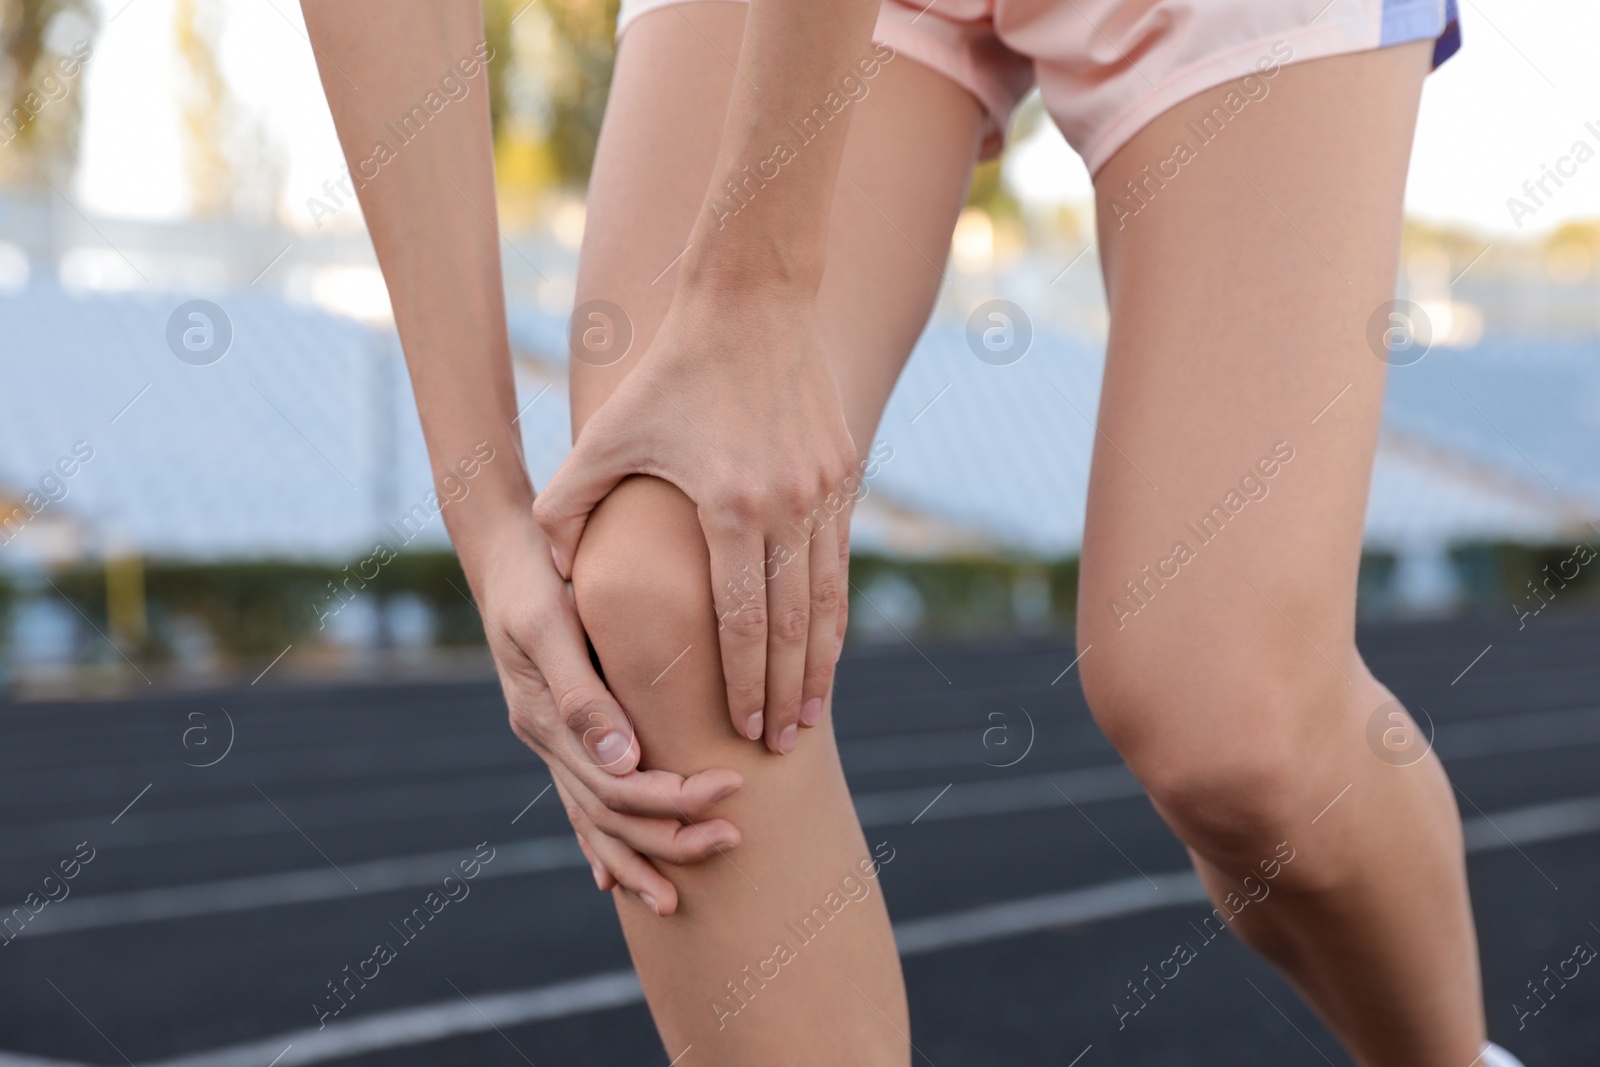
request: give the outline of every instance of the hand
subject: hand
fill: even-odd
[[[735,731],[783,754],[794,750],[798,728],[819,722],[843,638],[848,597],[841,590],[848,553],[849,510],[862,484],[854,448],[810,298],[684,295],[682,287],[659,332],[637,365],[585,425],[571,454],[534,503],[534,514],[550,539],[557,568],[567,576],[590,512],[628,474],[648,474],[673,483],[695,502],[707,542],[730,715]]]
[[[480,530],[470,555],[483,566],[472,575],[515,734],[546,761],[601,890],[620,884],[660,915],[670,915],[677,907],[677,890],[650,860],[687,865],[740,843],[739,831],[725,818],[696,822],[714,804],[741,788],[744,780],[731,769],[708,769],[687,778],[661,770],[639,771],[640,749],[628,718],[594,670],[571,595],[551,564],[548,544],[535,524],[525,518],[500,523],[506,528],[487,538]]]

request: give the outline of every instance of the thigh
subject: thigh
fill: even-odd
[[[1132,697],[1191,684],[1197,699],[1154,711],[1155,727],[1204,747],[1207,733],[1244,702],[1205,698],[1289,664],[1295,678],[1350,693],[1366,683],[1353,643],[1356,577],[1386,366],[1367,342],[1369,320],[1393,297],[1405,178],[1427,46],[1417,44],[1308,62],[1283,68],[1265,99],[1253,103],[1211,142],[1196,148],[1190,121],[1221,102],[1227,85],[1169,110],[1122,148],[1095,178],[1111,326],[1083,549],[1079,625],[1086,669],[1103,657],[1100,686]],[[1193,150],[1185,163],[1157,168],[1185,141]],[[1140,707],[1111,693],[1107,706]]]
[[[951,231],[965,198],[983,115],[975,99],[952,82],[902,56],[884,65],[855,109],[830,218],[826,269],[818,299],[849,424],[859,450],[865,453],[894,383],[926,321],[939,289]],[[686,3],[649,12],[629,27],[621,46],[589,194],[576,304],[605,299],[625,311],[634,337],[628,356],[607,367],[571,362],[574,434],[646,350],[672,299],[678,263],[698,211],[703,210],[733,82],[745,8],[740,2]]]
[[[576,604],[615,694],[633,719],[648,764],[684,772],[715,765],[740,770],[747,786],[718,807],[743,833],[740,848],[693,867],[666,871],[681,891],[679,913],[660,921],[623,893],[615,894],[625,934],[670,1056],[692,1044],[702,1063],[903,1063],[906,1007],[887,915],[839,764],[827,700],[823,719],[792,755],[779,757],[733,734],[726,713],[707,553],[693,504],[670,484],[640,476],[623,481],[595,510],[574,563]],[[677,259],[705,199],[735,72],[724,57],[737,56],[745,7],[731,3],[701,3],[653,11],[637,19],[624,36],[591,185],[577,303],[604,299],[627,311],[634,337],[628,356],[607,367],[571,361],[574,431],[609,395],[650,343],[670,303]],[[981,114],[970,96],[903,57],[885,65],[854,116],[829,228],[828,262],[819,299],[851,431],[864,454],[896,377],[930,311],[941,277],[927,262],[943,263],[975,155]],[[836,924],[839,932],[823,939],[813,932]]]

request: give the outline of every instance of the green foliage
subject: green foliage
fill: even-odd
[[[1473,608],[1490,614],[1515,616],[1520,611],[1542,611],[1541,603],[1557,611],[1579,608],[1593,609],[1600,601],[1600,558],[1595,558],[1597,542],[1586,541],[1554,546],[1530,546],[1506,543],[1481,543],[1459,547],[1450,554],[1464,585],[1466,598]]]
[[[483,627],[459,562],[452,552],[419,552],[396,556],[365,583],[358,575],[373,572],[371,558],[344,566],[287,560],[205,563],[153,560],[144,571],[149,631],[143,648],[123,650],[143,663],[173,660],[185,626],[202,625],[224,662],[259,661],[276,655],[289,644],[312,646],[326,639],[319,617],[339,607],[335,586],[345,591],[344,599],[415,596],[432,610],[437,645],[463,647],[483,644]],[[888,607],[893,586],[913,590],[920,612],[915,624],[896,619],[911,634],[953,639],[1045,633],[1071,635],[1077,604],[1078,561],[1074,556],[1048,561],[1018,557],[976,557],[940,560],[906,560],[859,552],[851,558],[851,631],[858,640],[867,629],[886,629],[869,599]],[[1527,611],[1539,606],[1529,582],[1553,611],[1600,606],[1600,559],[1571,545],[1540,547],[1480,543],[1455,550],[1452,557],[1463,584],[1467,611],[1508,616],[1519,604]],[[107,631],[105,570],[98,564],[87,564],[51,575],[40,596],[63,595],[97,627]],[[1389,611],[1395,558],[1386,552],[1363,555],[1358,599],[1363,617],[1382,617]],[[0,575],[0,624],[16,601],[18,590]],[[109,659],[110,647],[86,631],[86,654]]]
[[[970,558],[943,560],[905,560],[860,553],[852,555],[850,566],[852,628],[878,612],[869,602],[874,585],[885,579],[903,581],[915,590],[923,608],[917,632],[944,637],[965,637],[1009,634],[1023,628],[1015,605],[1018,584],[1042,581],[1048,592],[1048,611],[1039,628],[1056,631],[1070,631],[1076,607],[1078,565],[1076,557],[1044,562],[1020,558]]]
[[[436,644],[448,646],[482,645],[485,641],[481,618],[471,595],[469,585],[458,558],[451,552],[402,554],[382,569],[372,587],[382,595],[389,596],[404,593],[418,597],[431,608],[436,622]]]
[[[453,646],[482,644],[484,634],[461,567],[453,552],[402,554],[383,567],[372,581],[362,583],[359,560],[346,567],[286,560],[204,563],[152,560],[145,569],[145,584],[149,632],[140,656],[156,663],[174,658],[180,618],[202,623],[224,660],[243,660],[275,655],[290,643],[316,643],[324,634],[323,616],[338,611],[342,600],[359,596],[380,599],[404,593],[418,597],[432,609],[437,626],[436,643]],[[80,612],[103,628],[107,612],[105,578],[102,568],[92,565],[73,568],[51,577],[56,587]]]
[[[1002,182],[1001,160],[997,157],[977,164],[974,169],[969,188],[968,205],[983,208],[993,219],[1015,219],[1021,216],[1020,204]]]

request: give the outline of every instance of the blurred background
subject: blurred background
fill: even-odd
[[[384,287],[349,184],[296,6],[259,0],[141,0],[124,4],[14,0],[6,5],[0,87],[10,102],[0,153],[0,363],[5,383],[0,448],[0,571],[5,682],[24,695],[215,679],[258,669],[287,647],[282,672],[364,670],[396,648],[410,665],[482,660],[480,631],[437,517],[400,544],[391,530],[432,488]],[[1485,11],[1469,48],[1428,82],[1411,182],[1401,295],[1415,305],[1415,347],[1394,370],[1368,526],[1361,609],[1367,618],[1538,611],[1533,589],[1600,517],[1600,371],[1593,357],[1600,324],[1600,165],[1528,192],[1580,140],[1600,148],[1596,82],[1574,34],[1514,10]],[[949,285],[879,433],[893,452],[856,522],[859,592],[880,608],[856,611],[852,640],[899,640],[897,633],[1055,632],[1071,626],[1086,473],[1106,326],[1087,174],[1033,99],[1017,117],[1005,156],[980,168],[952,244]],[[534,478],[542,483],[566,451],[565,339],[589,168],[608,89],[615,5],[585,0],[485,4],[511,329],[523,402],[541,397],[522,423]],[[971,358],[963,327],[978,303],[999,296],[1024,308],[1035,334],[1026,358],[1001,368]],[[167,332],[195,298],[210,301],[219,332],[199,358],[174,359]],[[326,604],[338,579],[383,541],[403,558]],[[1549,610],[1582,610],[1594,584],[1583,568]],[[78,442],[94,454],[71,479],[51,472]],[[1574,4],[1565,13],[1580,26],[1594,14]]]
[[[321,862],[304,845],[369,866],[468,844],[484,835],[447,819],[535,799],[544,776],[503,729],[480,624],[437,513],[426,505],[432,482],[383,282],[348,182],[298,7],[283,0],[0,0],[0,754],[10,779],[0,845],[17,899],[93,825],[104,829],[104,885],[44,916],[0,961],[17,1013],[0,1009],[0,1063],[117,1062],[101,1015],[123,1014],[124,1041],[165,1062],[266,1064],[323,994],[319,966],[279,959],[229,993],[230,1013],[196,1021],[224,963],[189,966],[234,937],[306,949],[374,903],[290,877]],[[1439,717],[1538,711],[1542,726],[1457,735],[1460,759],[1539,751],[1568,762],[1484,771],[1486,792],[1518,776],[1548,784],[1550,796],[1505,795],[1504,811],[1573,800],[1600,741],[1585,664],[1593,662],[1600,532],[1600,177],[1600,10],[1578,0],[1465,2],[1465,50],[1428,81],[1409,186],[1400,289],[1411,314],[1391,371],[1360,582],[1363,645],[1393,652],[1396,674],[1457,700],[1480,677],[1501,682]],[[873,700],[936,710],[843,733],[856,787],[879,774],[882,824],[900,826],[944,783],[998,764],[994,714],[1021,730],[1019,686],[1038,688],[1024,757],[1112,764],[1067,673],[1086,482],[1106,330],[1089,179],[1032,97],[998,161],[981,166],[952,241],[946,289],[879,430],[890,453],[855,517],[852,626],[845,678]],[[566,341],[586,187],[612,66],[616,0],[484,0],[506,286],[525,445],[537,485],[567,451]],[[622,970],[582,1011],[491,1016],[576,1062],[653,1062],[660,1052]],[[975,307],[997,297],[1023,308],[1034,335],[1025,356],[1001,367],[973,357],[965,331]],[[1588,933],[1576,927],[1510,936],[1502,1001]],[[914,1010],[933,1019],[923,1047],[991,1051],[1019,1034],[1000,1007],[947,1033],[914,982]],[[549,798],[511,834],[546,826],[505,873],[507,886],[571,867]],[[95,972],[100,1013],[16,970],[25,954]],[[1107,803],[1128,805],[1126,833],[1179,869],[1183,859],[1136,795],[1110,790]],[[1227,1011],[1199,999],[1151,1035],[1165,1062],[1187,1062],[1183,1032]],[[1505,841],[1561,840],[1559,855],[1590,872],[1594,811],[1582,807],[1560,834]],[[482,1063],[511,1054],[492,1034],[406,1054]],[[1546,1026],[1553,1062],[1596,1063],[1589,1029]],[[871,744],[907,731],[935,730],[929,756],[897,763]],[[414,724],[414,744],[385,763],[361,739]],[[282,1063],[403,1054],[371,1044],[310,1056],[306,1037]],[[1228,1062],[1305,1062],[1301,1040],[1285,1030],[1283,1054],[1235,1049]],[[254,720],[274,757],[233,752],[237,716]],[[591,892],[582,907],[613,957],[621,941]],[[1098,1020],[1123,981],[1108,974],[1084,983]],[[1038,892],[1084,883],[1083,870],[1045,865]],[[913,867],[943,886],[932,852],[896,871],[914,902]],[[1049,700],[1065,726],[1033,748],[1035,717]],[[559,880],[524,891],[549,895],[549,915],[576,916]],[[249,933],[176,918],[245,913]],[[462,711],[471,739],[432,723],[440,706]],[[273,767],[303,807],[266,799]],[[930,889],[929,914],[972,900]],[[1043,1045],[1025,1045],[1003,1062],[1047,1062]],[[261,1004],[282,992],[298,1005],[282,1020]],[[1282,1026],[1269,1014],[1240,1022],[1240,1034]],[[362,780],[359,804],[327,783]],[[966,858],[984,834],[942,846]],[[483,989],[530,985],[513,970]],[[377,545],[398,553],[369,576]],[[616,1039],[616,1057],[584,1054]]]

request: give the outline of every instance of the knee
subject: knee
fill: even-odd
[[[597,506],[586,528],[573,564],[572,583],[577,612],[604,668],[607,684],[615,691],[648,686],[685,648],[713,630],[715,618],[711,602],[707,554],[693,505],[675,486],[652,478],[636,477],[625,480]]]
[[[1321,664],[1328,679],[1288,657],[1253,659],[1247,647],[1224,653],[1209,647],[1203,653],[1157,642],[1143,648],[1114,640],[1095,648],[1081,663],[1084,690],[1097,721],[1146,788],[1154,804],[1183,840],[1218,866],[1245,868],[1271,856],[1275,845],[1296,835],[1316,812],[1315,801],[1322,791],[1318,755],[1343,718],[1348,699],[1344,684]]]

